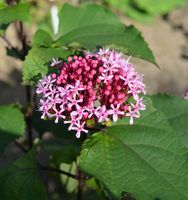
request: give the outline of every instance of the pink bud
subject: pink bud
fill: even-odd
[[[119,76],[120,75],[115,75],[114,78],[117,82],[120,78],[119,77]]]
[[[80,67],[77,71],[77,74],[81,75],[80,74],[82,73],[82,69]]]
[[[52,78],[55,79],[56,79],[57,75],[54,73],[52,73]]]
[[[104,94],[108,96],[110,93],[111,92],[107,90],[103,93],[106,93]]]
[[[68,58],[68,62],[71,62],[72,61],[72,57],[69,56]]]
[[[87,65],[85,68],[86,71],[89,71],[90,69],[89,65],[88,67]]]

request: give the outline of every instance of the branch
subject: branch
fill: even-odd
[[[62,170],[60,169],[50,167],[41,165],[42,164],[38,163],[40,170],[45,171],[54,172],[66,175],[72,178],[77,180],[78,179],[77,176],[70,173]]]
[[[14,143],[23,153],[27,153],[29,151],[24,147],[20,144],[20,143],[15,140]]]
[[[19,26],[20,36],[20,40],[22,44],[22,47],[24,55],[25,57],[28,53],[28,51],[26,39],[26,34],[24,33],[23,24],[20,20],[19,22]]]

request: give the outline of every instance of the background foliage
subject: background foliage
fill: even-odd
[[[162,15],[166,14],[172,10],[176,8],[178,8],[186,4],[187,2],[187,0],[170,0],[172,1],[164,0],[154,0],[156,1],[150,0],[117,0],[119,1],[113,0],[106,0],[107,3],[111,6],[119,10],[126,15],[140,22],[144,22],[148,23],[152,22],[157,15]]]

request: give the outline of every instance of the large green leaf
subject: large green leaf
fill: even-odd
[[[119,19],[115,14],[108,10],[107,10],[100,6],[93,4],[86,4],[79,7],[76,7],[69,4],[65,4],[62,8],[59,13],[59,20],[60,18],[59,27],[59,31],[58,35],[61,36],[67,34],[80,28],[84,29],[85,28],[87,29],[93,26],[98,25],[102,25],[106,24],[111,25],[118,25],[122,27],[123,27]]]
[[[160,94],[152,96],[151,97],[154,107],[156,107],[156,108],[164,113],[171,126],[174,128],[177,134],[181,139],[184,144],[188,147],[188,100],[186,100],[181,97],[164,94]]]
[[[6,6],[0,7],[0,25],[4,24],[8,24],[15,21],[19,20],[24,21],[28,21],[29,19],[30,12],[29,11],[29,4],[27,3],[22,3],[22,2],[18,4],[13,6]]]
[[[25,155],[15,162],[4,168],[1,168],[0,173],[0,193],[1,199],[6,200],[37,200],[46,200],[48,199],[44,187],[41,182],[38,178],[39,175],[38,172],[35,155],[35,151],[31,151],[31,152]]]
[[[91,4],[87,4],[80,7],[75,7],[65,3],[59,14],[60,19],[59,30],[59,34],[58,32],[59,39],[57,39],[57,45],[74,46],[74,45],[82,47],[91,49],[95,49],[100,46],[108,45],[113,47],[119,49],[125,53],[141,58],[156,64],[155,59],[151,51],[138,30],[134,26],[125,27],[115,15],[109,11],[97,5]]]
[[[9,144],[9,142],[19,137],[23,136],[24,132],[25,124],[23,115],[19,109],[12,106],[0,106],[0,156],[3,151],[4,151],[5,147]]]
[[[25,84],[34,84],[42,74],[46,74],[48,71],[48,65],[47,65],[52,59],[54,57],[66,58],[70,53],[69,51],[65,51],[65,50],[61,48],[57,48],[49,47],[49,48],[34,46],[29,52],[29,53],[26,57],[25,62],[24,60],[23,76],[23,80]],[[35,42],[37,43],[37,39]]]
[[[156,198],[168,200],[188,200],[188,164],[186,158],[183,156],[187,153],[187,149],[182,144],[165,119],[164,115],[160,112],[151,107],[149,100],[147,100],[147,109],[139,120],[132,126],[128,125],[126,121],[120,120],[117,125],[112,126],[105,131],[94,134],[91,139],[87,140],[84,144],[80,159],[80,166],[83,171],[95,177],[104,184],[112,193],[115,197],[119,197],[122,192],[130,192],[136,199],[143,200],[152,200]]]

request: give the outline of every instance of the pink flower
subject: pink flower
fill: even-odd
[[[37,85],[36,93],[39,94],[46,94],[46,91],[47,93],[49,89],[48,88],[43,86],[42,83],[39,82]]]
[[[80,123],[80,119],[79,121],[76,116],[71,116],[71,119],[69,121],[65,120],[64,123],[65,124],[70,124],[69,129],[68,127],[69,131],[72,130],[74,129],[72,129],[74,125]]]
[[[56,94],[57,94],[57,90],[55,87],[54,89],[52,85],[50,85],[49,88],[49,90],[45,92],[44,97],[53,96]]]
[[[54,95],[56,96],[48,96],[48,98],[47,98],[51,107],[55,107],[57,105],[55,104],[60,104],[61,103],[61,99],[59,98],[59,94]]]
[[[98,122],[105,122],[109,120],[108,115],[109,117],[109,111],[107,110],[105,105],[101,106],[103,107],[98,107],[95,113],[98,119]]]
[[[76,123],[74,127],[71,127],[73,128],[71,129],[76,131],[76,137],[79,138],[80,138],[81,132],[89,133],[88,132],[88,130],[84,129],[85,122],[81,123],[83,124],[79,123]]]
[[[74,94],[78,94],[80,90],[81,91],[85,90],[84,89],[83,87],[80,87],[80,81],[79,80],[77,81],[76,82],[74,86],[70,85],[69,84],[70,91]]]
[[[55,66],[61,63],[61,60],[56,59],[58,58],[53,58],[52,60],[51,67]]]
[[[84,110],[86,109],[78,105],[76,106],[76,110],[71,112],[71,116],[77,116],[78,119],[80,119],[86,115],[88,113]]]
[[[65,116],[63,115],[64,109],[60,109],[59,111],[56,107],[54,109],[55,113],[50,116],[55,117],[55,123],[58,123],[59,119],[65,119]]]
[[[99,76],[99,79],[104,81],[104,83],[105,83],[112,79],[113,77],[113,75],[107,75],[107,73],[103,73],[102,76]]]
[[[39,111],[44,111],[42,110],[48,109],[46,110],[50,109],[51,105],[48,99],[46,100],[40,99],[39,107]]]
[[[93,106],[93,102],[90,106],[86,107],[86,109],[88,113],[88,118],[91,118],[94,114],[95,116],[96,110],[97,109]]]
[[[111,110],[110,109],[108,113],[112,115],[113,120],[115,123],[118,119],[118,116],[124,115],[126,113],[122,111],[120,111],[120,104],[117,104],[116,108],[112,103],[111,106],[112,109]]]
[[[67,103],[68,107],[71,108],[74,106],[79,107],[79,103],[83,102],[83,99],[76,99],[76,96],[71,97],[73,98],[69,97],[67,97],[68,102]]]
[[[40,99],[39,109],[42,113],[42,118],[55,118],[55,123],[58,123],[60,119],[63,119],[65,124],[70,124],[68,130],[76,130],[76,137],[80,137],[82,131],[83,132],[87,133],[87,120],[92,118],[97,123],[104,123],[113,120],[115,123],[119,118],[130,117],[130,124],[133,124],[135,118],[140,117],[140,110],[144,110],[145,106],[143,100],[140,96],[141,94],[145,94],[145,86],[142,81],[142,76],[135,71],[134,67],[130,62],[130,56],[127,60],[123,54],[114,50],[110,50],[108,47],[101,49],[96,53],[86,52],[82,52],[80,56],[76,55],[67,57],[67,62],[53,58],[51,66],[56,68],[57,73],[53,73],[46,76],[42,76],[38,83],[36,92],[41,95],[41,101]]]
[[[128,109],[129,112],[125,115],[130,117],[130,125],[133,125],[134,121],[134,118],[139,118],[140,117],[140,113],[139,115],[138,110],[132,110],[130,106]]]

